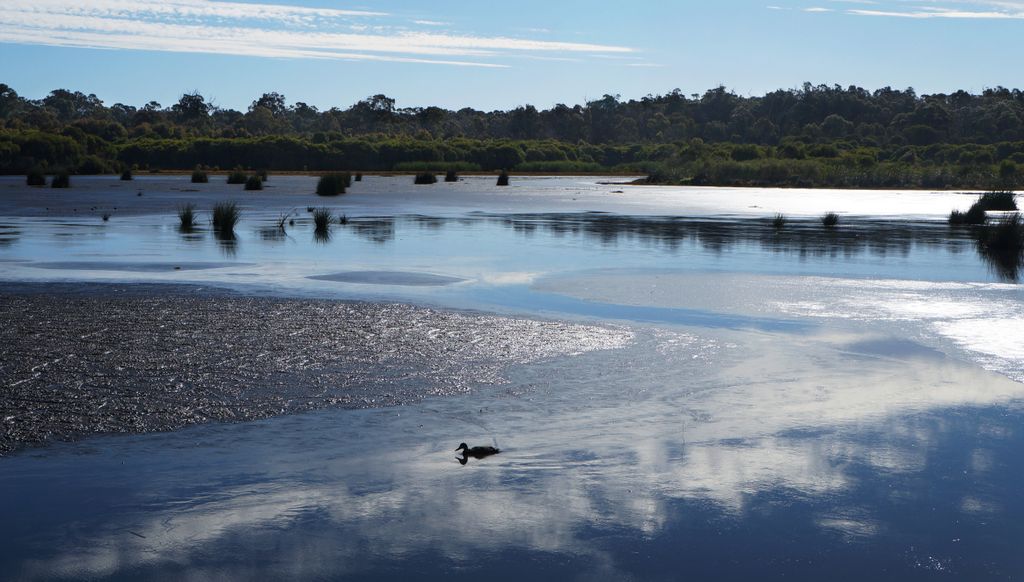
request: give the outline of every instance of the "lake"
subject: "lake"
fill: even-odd
[[[644,187],[627,185],[629,178],[517,177],[504,189],[490,177],[467,177],[458,183],[414,186],[411,177],[367,177],[337,199],[313,196],[315,177],[271,176],[264,191],[252,193],[222,183],[190,184],[187,176],[152,175],[122,183],[113,177],[75,177],[69,191],[26,188],[21,177],[0,177],[0,288],[5,295],[2,425],[10,452],[0,459],[0,578],[167,578],[524,579],[1013,579],[1024,576],[1024,509],[1018,493],[1024,446],[1024,302],[1017,263],[981,254],[970,230],[946,226],[949,210],[968,208],[976,193]],[[232,237],[219,236],[208,224],[208,209],[222,199],[239,202],[243,216]],[[460,443],[499,446],[501,454],[460,464],[453,449]],[[174,210],[186,202],[198,206],[200,225],[181,232]],[[326,233],[313,229],[312,207],[329,207],[337,219]],[[826,229],[819,217],[830,210],[840,214],[839,226]]]

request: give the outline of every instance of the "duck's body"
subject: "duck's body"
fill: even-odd
[[[461,443],[456,452],[461,451],[464,457],[471,457],[479,459],[488,456],[497,454],[501,451],[498,448],[489,446],[479,446],[470,448],[465,443]]]

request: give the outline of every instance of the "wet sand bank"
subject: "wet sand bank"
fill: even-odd
[[[616,328],[523,319],[390,304],[254,297],[188,286],[133,285],[5,284],[0,290],[0,433],[0,454],[46,440],[71,440],[88,434],[162,431],[210,421],[241,421],[328,407],[364,408],[408,404],[424,397],[466,393],[476,386],[501,384],[508,365],[620,347],[630,342],[631,332]]]

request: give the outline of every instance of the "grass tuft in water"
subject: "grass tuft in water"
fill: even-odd
[[[318,208],[313,211],[313,219],[315,230],[320,231],[324,231],[329,229],[329,225],[334,221],[334,216],[329,208]]]
[[[436,175],[432,172],[422,172],[415,175],[414,184],[421,185],[435,184],[437,181]]]
[[[248,177],[245,183],[244,189],[247,191],[257,191],[263,189],[263,182],[259,175],[253,175]]]
[[[348,185],[349,175],[340,173],[326,174],[320,177],[316,189],[316,194],[320,196],[334,196],[344,194]]]
[[[230,172],[227,178],[227,184],[244,184],[248,181],[248,176],[244,172],[237,170]]]
[[[111,214],[110,212],[103,212],[101,216],[102,220],[105,222],[109,221]]]
[[[234,228],[240,219],[240,210],[235,202],[221,202],[214,205],[212,216],[212,223],[215,230],[221,233],[227,234],[233,232]]]
[[[444,181],[447,182],[458,182],[458,175],[457,171],[453,170],[447,170]]]
[[[120,179],[122,181],[129,181],[133,180],[133,175],[131,169],[127,169],[122,172]]]
[[[41,170],[37,169],[32,169],[27,173],[26,178],[26,184],[29,186],[46,186],[46,176]]]
[[[357,182],[361,182],[363,178],[363,174],[361,173],[356,173],[355,176],[355,181]]]
[[[824,226],[829,228],[837,226],[839,222],[839,215],[834,212],[827,212],[822,216],[821,221]]]
[[[191,178],[191,183],[208,183],[209,180],[208,175],[205,171],[199,169],[195,169],[192,173]]]
[[[59,173],[52,179],[51,186],[53,188],[70,188],[70,175],[65,171]]]
[[[178,207],[177,211],[180,222],[180,228],[183,230],[191,230],[196,225],[196,218],[195,205],[188,203]]]
[[[772,224],[775,229],[780,230],[784,228],[787,222],[787,217],[781,213],[777,213],[772,220]]]
[[[506,170],[502,170],[498,177],[496,185],[499,186],[508,186],[510,178],[508,173]]]

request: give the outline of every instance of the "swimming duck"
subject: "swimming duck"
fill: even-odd
[[[462,451],[462,455],[465,457],[471,457],[479,459],[499,453],[499,449],[495,447],[487,446],[468,447],[466,443],[462,443],[454,450],[457,452]]]

